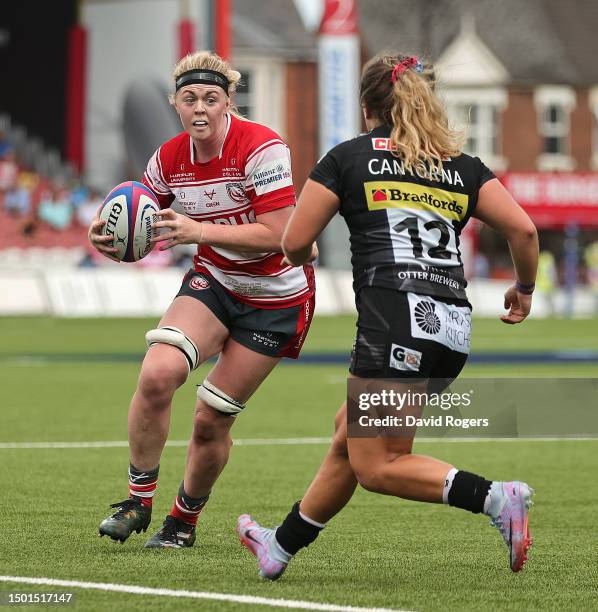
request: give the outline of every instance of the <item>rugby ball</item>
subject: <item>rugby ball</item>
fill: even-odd
[[[150,241],[153,235],[152,228],[155,214],[161,209],[154,193],[141,183],[134,181],[128,181],[118,185],[107,195],[99,211],[99,218],[105,222],[102,231],[103,235],[113,235],[113,246],[119,250],[113,255],[118,259],[125,262],[132,262],[140,260],[150,252],[154,246]]]

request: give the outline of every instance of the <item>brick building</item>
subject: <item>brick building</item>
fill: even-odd
[[[598,39],[594,36],[598,23],[598,3],[592,0],[525,0],[359,0],[359,12],[363,60],[386,48],[427,56],[437,65],[440,91],[452,124],[467,131],[466,152],[479,156],[497,173],[541,228],[542,246],[553,251],[558,259],[562,254],[562,230],[567,226],[579,228],[579,249],[598,238],[598,66],[593,60],[598,54]],[[237,65],[259,52],[264,65],[271,65],[275,54],[284,86],[280,128],[293,150],[295,180],[299,190],[317,156],[317,126],[316,35],[304,30],[292,2],[281,1],[264,6],[257,0],[235,3],[234,41]],[[264,38],[248,25],[257,18],[269,34]],[[493,239],[482,236],[482,246]],[[274,96],[272,87],[264,98]]]

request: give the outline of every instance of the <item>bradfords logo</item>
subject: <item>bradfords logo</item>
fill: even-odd
[[[261,195],[265,194],[280,188],[292,185],[291,171],[288,159],[280,158],[264,164],[258,167],[253,175],[253,182],[256,194]]]
[[[210,284],[209,284],[208,280],[203,277],[199,276],[194,276],[189,283],[189,287],[194,290],[201,290],[209,288]]]
[[[453,220],[461,220],[465,217],[468,207],[468,195],[420,185],[414,183],[394,181],[372,181],[364,183],[364,187],[369,210],[376,210],[392,208],[414,209],[428,211],[432,210],[446,218]]]

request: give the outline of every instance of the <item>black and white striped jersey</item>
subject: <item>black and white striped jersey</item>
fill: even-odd
[[[423,164],[411,169],[405,168],[403,162],[390,151],[390,128],[382,125],[369,133],[337,145],[321,159],[309,176],[336,194],[340,200],[340,214],[344,217],[349,229],[355,292],[364,286],[378,286],[421,294],[456,299],[466,299],[466,284],[459,246],[459,235],[475,209],[480,187],[495,176],[479,159],[466,154],[444,161],[440,173]]]

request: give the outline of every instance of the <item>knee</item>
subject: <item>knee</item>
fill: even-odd
[[[347,434],[346,424],[344,422],[341,426],[336,429],[333,439],[331,449],[333,453],[346,459],[348,457]]]
[[[380,492],[380,471],[383,465],[378,462],[371,461],[371,459],[363,460],[357,453],[349,451],[348,455],[350,465],[356,479],[360,486],[370,492]]]
[[[192,440],[196,445],[202,445],[219,442],[229,449],[232,445],[232,441],[228,434],[233,418],[229,416],[219,414],[209,406],[200,403],[197,408],[195,413]]]
[[[410,448],[407,444],[400,452],[396,448],[393,453],[388,453],[384,460],[376,462],[370,460],[366,462],[352,460],[350,455],[349,459],[356,478],[359,484],[368,491],[381,494],[401,496],[402,487],[405,483],[404,476],[401,469],[401,457],[410,455]]]
[[[372,468],[364,468],[362,469],[354,470],[355,477],[361,487],[370,492],[384,494],[386,490],[383,476],[380,469]]]
[[[177,388],[184,384],[188,374],[183,370],[165,363],[154,363],[150,362],[143,365],[139,379],[138,386],[139,392],[146,398],[151,401],[169,401]]]

